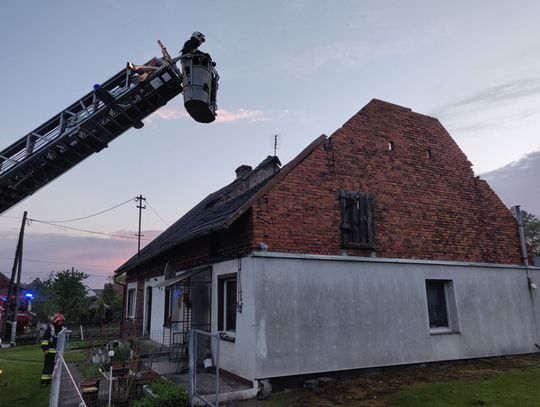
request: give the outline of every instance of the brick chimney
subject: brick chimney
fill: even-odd
[[[252,169],[252,167],[248,165],[241,165],[235,170],[236,174],[236,179],[243,177],[251,173]]]

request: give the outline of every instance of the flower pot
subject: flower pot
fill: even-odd
[[[99,388],[96,386],[87,386],[83,387],[82,384],[91,382],[92,381],[89,381],[81,383],[81,394],[84,401],[86,403],[87,407],[96,407],[98,404]]]
[[[80,388],[82,389],[95,387],[99,388],[99,380],[95,380],[91,379],[90,380],[86,380],[79,383]]]

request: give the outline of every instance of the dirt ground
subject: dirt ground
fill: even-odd
[[[379,407],[387,406],[389,397],[411,385],[457,380],[476,380],[485,378],[499,372],[519,371],[526,368],[540,367],[540,353],[524,355],[499,357],[460,361],[424,364],[400,367],[394,367],[355,373],[355,377],[341,378],[331,381],[312,390],[298,389],[273,394],[268,398],[262,401],[254,400],[230,404],[231,406],[246,407],[258,406],[265,407],[275,407],[279,406],[300,407],[312,406],[317,407],[340,406]]]

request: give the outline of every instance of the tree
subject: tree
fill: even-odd
[[[529,250],[531,250],[534,256],[540,256],[540,219],[539,217],[524,210],[520,210],[524,228],[525,240]],[[516,215],[515,209],[512,207],[512,214]]]
[[[67,321],[79,321],[86,316],[88,312],[87,308],[89,303],[86,293],[86,288],[83,282],[89,276],[83,272],[79,272],[73,268],[71,270],[67,270],[56,273],[53,278],[52,285],[56,304],[58,305],[58,311],[64,314]]]
[[[103,290],[101,298],[102,298],[104,303],[108,305],[113,315],[120,314],[122,309],[122,298],[114,288],[113,283],[106,283]]]
[[[32,310],[36,315],[39,321],[46,321],[59,308],[55,301],[56,297],[54,292],[53,283],[53,273],[51,272],[48,279],[42,281],[38,278],[33,280],[29,285],[29,287],[32,291],[34,295],[32,302]]]

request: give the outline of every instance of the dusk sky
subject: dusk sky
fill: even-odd
[[[207,195],[235,179],[234,171],[240,164],[256,165],[273,151],[273,134],[279,135],[278,154],[284,165],[320,134],[330,135],[373,98],[386,100],[438,118],[467,155],[478,175],[498,168],[540,149],[540,24],[540,3],[536,1],[495,2],[491,1],[351,1],[327,0],[268,1],[244,0],[190,2],[157,0],[151,2],[112,0],[76,1],[31,1],[3,3],[0,13],[0,25],[3,80],[0,102],[0,150],[5,148],[62,110],[126,66],[126,61],[141,63],[161,54],[156,40],[161,40],[174,57],[195,29],[207,36],[201,49],[214,57],[221,78],[218,96],[218,120],[213,124],[200,124],[187,117],[180,96],[145,120],[144,129],[128,131],[99,153],[91,157],[0,217],[0,272],[10,275],[23,210],[34,220],[57,221],[83,217],[108,209],[142,193],[151,205],[143,213],[143,237],[150,240]],[[72,266],[91,275],[86,283],[95,289],[103,285],[106,276],[136,252],[137,242],[133,239],[139,221],[135,201],[131,201],[114,210],[86,220],[49,225],[34,221],[27,228],[24,253],[23,282]],[[59,225],[103,234],[59,228]]]

